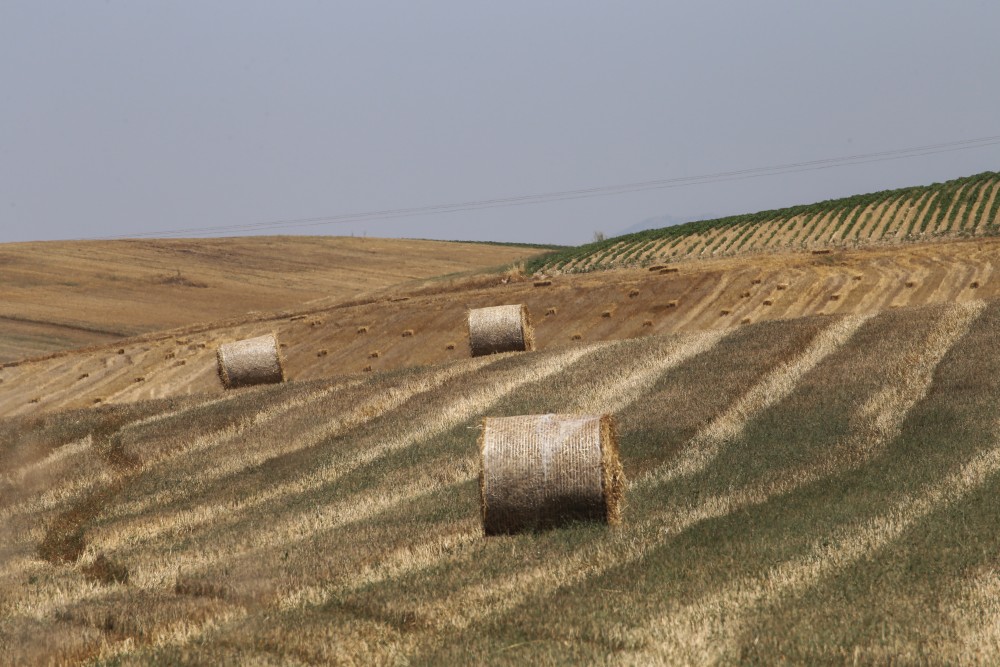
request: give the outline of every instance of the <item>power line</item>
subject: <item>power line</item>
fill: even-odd
[[[243,232],[273,230],[291,227],[309,227],[394,219],[432,214],[441,214],[619,195],[652,190],[668,189],[852,166],[871,163],[912,158],[1000,145],[1000,135],[900,149],[729,171],[693,176],[667,178],[544,193],[431,205],[308,218],[277,220],[266,222],[166,230],[107,237],[93,237],[85,240],[103,240],[132,238],[171,237],[229,232]]]

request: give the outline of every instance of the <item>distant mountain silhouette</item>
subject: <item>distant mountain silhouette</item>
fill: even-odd
[[[633,233],[650,229],[656,229],[695,221],[717,219],[715,218],[724,217],[714,213],[708,213],[696,215],[682,216],[666,215],[648,218],[616,233],[615,236]]]

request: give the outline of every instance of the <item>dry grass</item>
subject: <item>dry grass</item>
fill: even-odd
[[[288,236],[185,240],[23,243],[0,246],[0,262],[5,266],[6,304],[3,315],[21,319],[0,321],[0,362],[59,350],[108,343],[124,336],[191,325],[240,316],[250,311],[282,310],[324,297],[339,303],[364,291],[381,290],[398,283],[452,273],[481,270],[532,256],[539,250],[489,245],[403,240]],[[192,289],[190,282],[207,283],[212,289]],[[66,276],[72,276],[74,286],[65,286]],[[177,275],[188,278],[188,284],[174,279]],[[171,280],[157,279],[166,274]]]

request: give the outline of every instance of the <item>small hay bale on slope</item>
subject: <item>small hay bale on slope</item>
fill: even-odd
[[[225,388],[234,388],[259,384],[278,383],[285,381],[285,374],[276,337],[272,334],[224,344],[219,347],[217,353],[219,375]]]
[[[619,457],[614,421],[611,416],[551,415],[484,418],[479,442],[481,459],[480,482],[480,506],[484,532],[488,535],[502,534],[555,527],[571,521],[588,520],[616,524],[620,522],[625,480]]]
[[[530,351],[534,349],[534,336],[527,308],[524,304],[517,304],[473,309],[469,311],[468,321],[470,349],[472,357],[512,351]]]

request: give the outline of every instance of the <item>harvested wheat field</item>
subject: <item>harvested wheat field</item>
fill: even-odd
[[[776,319],[743,326],[557,346],[533,352],[429,363],[379,372],[244,389],[15,416],[0,421],[0,526],[0,654],[15,664],[629,664],[873,662],[995,664],[1000,658],[995,598],[998,589],[1000,442],[994,407],[1000,398],[1000,301],[971,299],[937,305]],[[541,532],[484,537],[480,517],[478,426],[484,417],[547,414],[613,414],[628,490],[620,524],[580,523]]]
[[[357,375],[458,360],[469,354],[468,311],[503,304],[524,303],[530,313],[537,349],[560,349],[592,343],[661,334],[727,330],[750,323],[820,314],[862,314],[915,305],[956,303],[1000,297],[1000,283],[992,268],[1000,262],[1000,238],[945,240],[901,247],[845,250],[819,255],[804,253],[725,258],[686,263],[678,270],[665,273],[628,269],[553,277],[551,284],[538,289],[527,275],[512,272],[430,281],[394,288],[365,298],[339,303],[323,300],[295,309],[230,318],[12,362],[0,366],[0,415],[18,415],[199,394],[222,393],[214,352],[221,343],[275,333],[281,342],[287,378],[300,381]]]
[[[537,248],[435,244],[426,265],[395,266],[388,241],[375,276],[328,270],[333,245],[320,244],[296,266],[255,266],[249,257],[294,247],[280,240],[135,246],[150,256],[203,251],[215,277],[261,294],[255,313],[231,290],[173,311],[187,296],[165,297],[163,314],[131,310],[139,282],[117,293],[103,277],[89,282],[90,298],[77,300],[37,255],[3,261],[36,282],[36,313],[10,320],[9,359],[0,371],[0,664],[258,664],[998,664],[1000,657],[997,593],[1000,589],[1000,424],[994,408],[1000,401],[1000,239],[992,235],[996,179],[985,177],[790,213],[779,226],[746,216],[698,241],[674,233],[600,261],[589,247],[547,256]],[[534,344],[470,359],[470,311],[517,303],[507,339],[533,332]],[[228,344],[271,336],[246,363],[277,383],[228,389],[216,355]],[[668,241],[709,250],[692,254],[671,254]],[[553,414],[573,427],[553,439]],[[489,504],[511,515],[491,525]],[[86,261],[109,268],[114,262],[99,253]],[[572,511],[547,512],[572,496]],[[42,311],[62,298],[59,318]],[[507,264],[526,260],[545,274]]]
[[[285,236],[212,239],[142,240],[15,243],[0,245],[0,282],[4,287],[0,305],[0,363],[63,349],[95,345],[138,334],[245,315],[249,311],[269,311],[290,308],[321,298],[340,302],[399,283],[505,265],[538,254],[538,248],[484,244],[344,237],[289,237]]]

